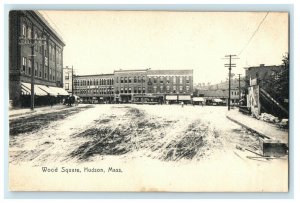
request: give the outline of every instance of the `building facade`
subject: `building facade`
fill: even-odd
[[[190,104],[193,91],[193,70],[162,70],[140,69],[135,70],[115,70],[113,74],[92,75],[80,76],[74,76],[74,90],[75,94],[81,97],[84,101],[95,102],[133,103],[161,103],[165,102],[172,103],[177,103],[182,101]]]
[[[86,103],[111,103],[114,99],[114,75],[112,74],[100,74],[98,75],[74,75],[73,81],[74,83],[74,94],[78,96]]]
[[[63,88],[70,94],[68,95],[72,95],[73,83],[73,72],[72,67],[66,66],[67,67],[63,68]]]
[[[43,100],[45,96],[66,94],[62,89],[63,85],[63,48],[65,44],[63,40],[42,16],[38,11],[21,10],[19,11],[10,11],[9,16],[9,97],[12,102],[13,106],[27,106],[30,101],[32,74],[37,105]]]
[[[245,82],[246,80],[249,87],[250,83],[250,82],[255,83],[260,86],[263,87],[271,85],[270,83],[269,85],[269,81],[272,76],[274,76],[280,72],[283,68],[283,66],[281,65],[277,65],[265,66],[264,64],[260,64],[260,66],[256,66],[246,67],[245,70]]]

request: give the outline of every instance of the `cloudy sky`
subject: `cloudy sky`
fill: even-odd
[[[221,58],[228,54],[237,54],[239,59],[234,61],[238,66],[231,72],[244,74],[244,67],[262,64],[271,65],[277,65],[281,63],[282,55],[288,51],[288,13],[262,12],[243,13],[237,12],[216,13],[210,12],[146,12],[140,11],[136,12],[114,11],[39,11],[63,38],[66,44],[64,51],[64,66],[73,66],[77,74],[92,74],[111,73],[115,70],[122,69],[142,69],[146,68],[157,69],[194,69],[194,83],[203,82],[215,83],[226,80],[229,71],[223,65],[229,62]]]

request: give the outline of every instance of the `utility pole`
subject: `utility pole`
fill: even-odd
[[[240,82],[240,78],[241,74],[238,74],[239,78],[239,104],[241,99],[241,95]]]
[[[72,96],[74,96],[74,90],[73,77],[74,77],[73,72],[73,64],[72,67],[72,80],[71,78],[72,84]]]
[[[34,59],[35,55],[34,54],[34,50],[35,46],[39,45],[44,46],[45,46],[46,38],[36,38],[38,37],[34,36],[34,32],[32,32],[31,36],[27,37],[29,38],[23,37],[19,37],[19,45],[25,45],[30,46],[31,50],[31,55],[28,56],[31,56],[31,77],[31,110],[34,110],[34,98],[35,90],[34,92],[35,72],[35,63]]]
[[[229,54],[231,55],[225,55],[226,58],[224,59],[228,59],[229,56],[229,64],[224,64],[226,65],[224,66],[229,68],[229,81],[228,96],[228,111],[230,111],[230,107],[231,95],[231,71],[232,67],[237,67],[235,66],[237,65],[232,63],[232,59],[239,59],[237,58],[233,58],[237,55],[233,55]]]

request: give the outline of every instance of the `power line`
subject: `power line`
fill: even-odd
[[[240,56],[245,49],[249,44],[255,35],[258,31],[260,27],[266,18],[268,16],[269,12],[267,12],[263,19],[261,21],[256,29],[253,33],[252,35],[244,47],[239,53],[238,56]]]

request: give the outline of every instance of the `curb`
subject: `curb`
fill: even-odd
[[[244,127],[249,130],[256,132],[258,135],[264,138],[271,139],[271,138],[260,131],[250,127],[234,119],[227,115],[226,114],[226,118],[227,118],[232,121],[242,126],[243,127]]]

